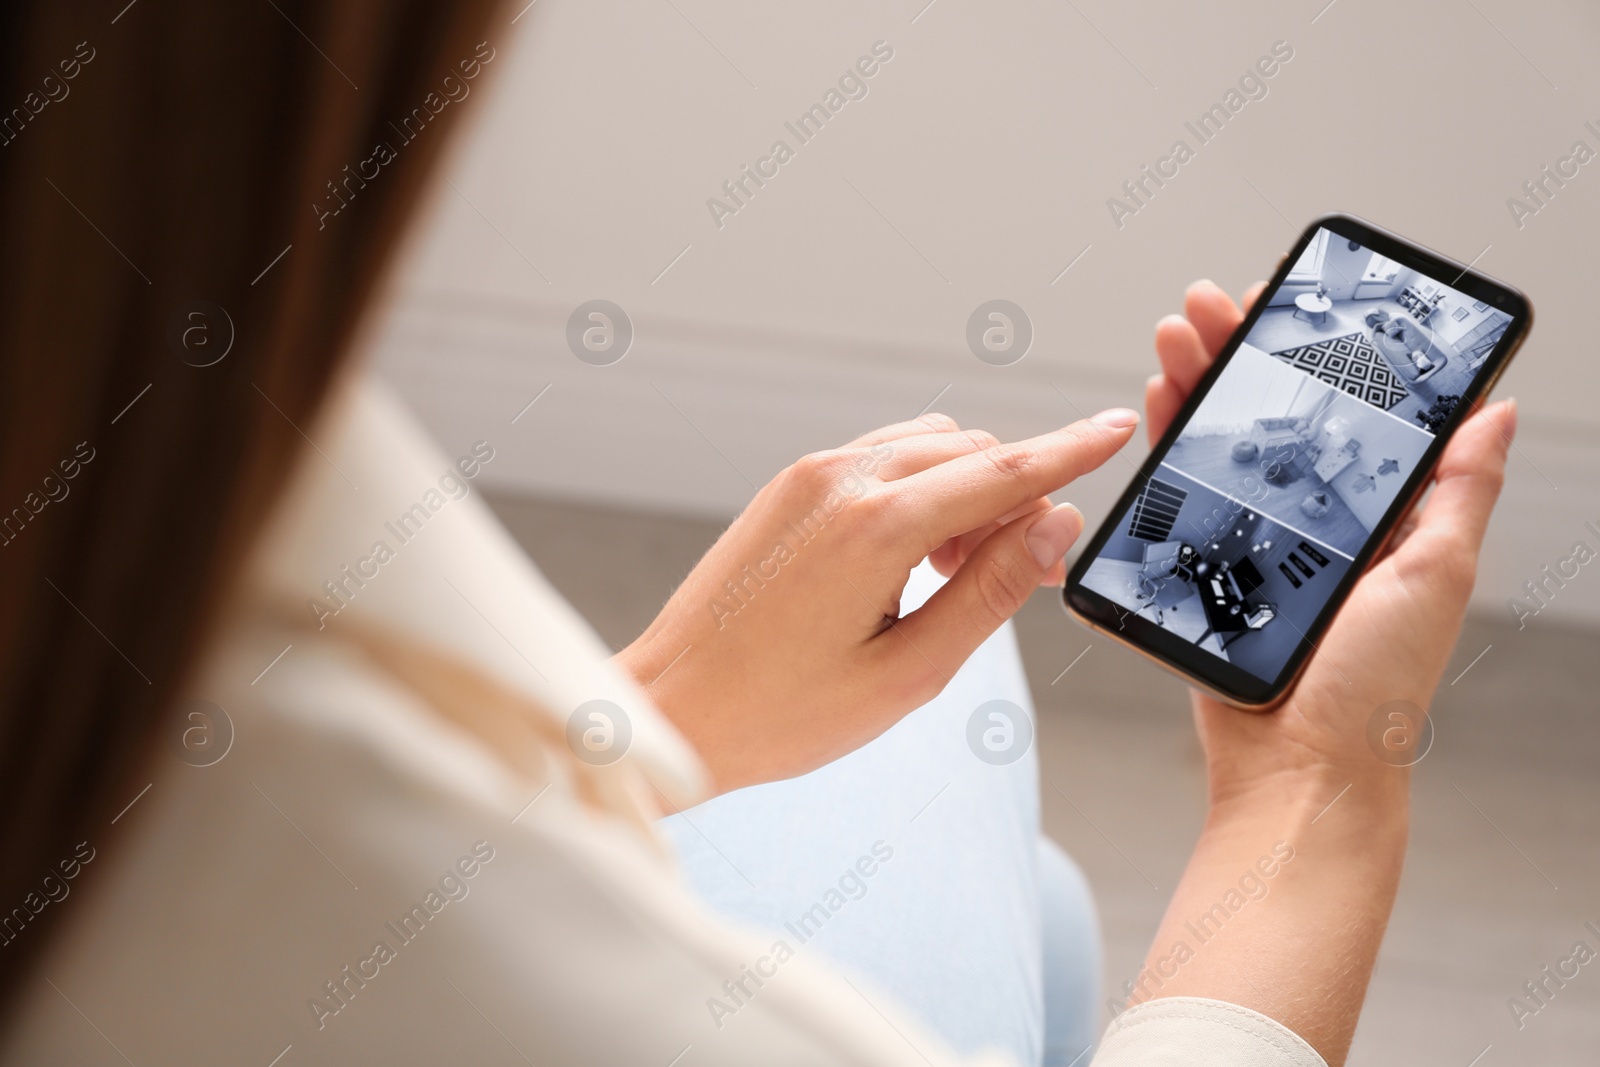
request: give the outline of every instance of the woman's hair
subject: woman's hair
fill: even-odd
[[[211,0],[105,0],[84,5],[30,0],[0,13],[0,439],[0,1013],[11,1007],[64,909],[47,905],[39,886],[82,842],[114,857],[118,847],[112,821],[151,779],[142,762],[161,745],[164,716],[192,666],[236,568],[311,430],[322,398],[467,92],[507,28],[493,0],[219,4]]]

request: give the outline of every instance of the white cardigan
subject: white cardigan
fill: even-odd
[[[801,953],[773,965],[731,1016],[711,1017],[706,1003],[773,949],[770,937],[727,927],[686,895],[650,822],[663,797],[680,807],[701,797],[706,779],[694,753],[632,683],[611,667],[605,647],[491,516],[462,470],[478,473],[496,438],[458,461],[439,452],[389,394],[369,383],[351,392],[323,427],[249,567],[251,596],[218,638],[192,688],[197,710],[167,732],[155,762],[127,785],[131,806],[86,843],[96,884],[45,905],[70,911],[0,1049],[3,1063],[267,1064],[440,1063],[707,1065],[793,1064],[954,1065],[957,1058],[880,993],[848,982]],[[1276,1022],[1238,1006],[1199,1000],[1160,1000],[1125,1012],[1106,1034],[1097,1067],[1323,1067],[1314,1050]],[[564,741],[570,709],[596,698],[624,707],[633,731],[627,758],[599,769],[573,759]]]

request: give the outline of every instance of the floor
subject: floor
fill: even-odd
[[[1170,537],[1194,546],[1205,563],[1235,567],[1246,559],[1261,577],[1247,601],[1253,607],[1271,605],[1276,615],[1258,629],[1214,631],[1202,598],[1209,596],[1204,582],[1174,577],[1163,578],[1156,586],[1153,600],[1139,599],[1141,565],[1150,542],[1135,538],[1126,524],[1109,539],[1084,575],[1085,586],[1190,642],[1261,677],[1274,678],[1315,622],[1327,595],[1344,574],[1348,560],[1267,517],[1256,507],[1227,506],[1216,490],[1197,484],[1179,471],[1164,467],[1160,474],[1170,488],[1185,494],[1173,519]]]
[[[1351,557],[1358,553],[1370,533],[1338,494],[1311,471],[1283,485],[1263,478],[1259,462],[1241,463],[1232,458],[1231,448],[1241,437],[1236,435],[1182,437],[1174,442],[1164,461],[1172,467],[1210,487],[1239,499],[1244,500]],[[1308,495],[1317,490],[1325,491],[1329,510],[1319,518],[1310,518],[1300,505]]]
[[[1272,546],[1254,554],[1238,548],[1224,554],[1230,563],[1242,558],[1250,558],[1263,580],[1250,599],[1252,604],[1263,602],[1273,606],[1278,615],[1261,629],[1226,635],[1226,656],[1235,665],[1262,676],[1275,676],[1282,666],[1287,650],[1299,646],[1301,635],[1310,628],[1328,593],[1346,571],[1346,561],[1323,553],[1329,564],[1319,565],[1311,555],[1298,547],[1302,539],[1279,528],[1271,538]],[[1279,566],[1292,570],[1300,584],[1297,588]],[[1246,533],[1245,542],[1259,541],[1258,534]],[[1308,575],[1294,565],[1296,560],[1312,572]]]
[[[1600,951],[1600,939],[1583,927],[1600,919],[1600,717],[1595,714],[1600,671],[1593,632],[1473,621],[1465,632],[1434,710],[1436,742],[1415,773],[1413,830],[1405,877],[1349,1063],[1357,1067],[1404,1064],[1414,1067],[1587,1067],[1600,1058],[1600,960],[1584,967],[1519,1031],[1507,1005],[1540,970],[1569,956],[1579,939]],[[1018,616],[1018,630],[1039,710],[1038,740],[1044,778],[1072,797],[1081,814],[1052,788],[1043,789],[1045,830],[1083,864],[1097,894],[1108,943],[1107,984],[1133,977],[1201,822],[1204,799],[1201,756],[1190,727],[1183,687],[1129,653],[1092,636],[1062,615],[1057,599],[1041,591]],[[718,523],[629,513],[588,506],[502,498],[491,501],[544,571],[615,648],[636,636],[719,531]]]
[[[1251,332],[1249,340],[1252,345],[1272,353],[1353,333],[1370,333],[1364,322],[1367,313],[1380,307],[1394,316],[1407,314],[1398,304],[1389,299],[1338,302],[1320,323],[1302,313],[1297,317],[1293,305],[1266,309]],[[1421,384],[1409,383],[1400,375],[1411,394],[1390,409],[1390,413],[1419,426],[1414,414],[1428,409],[1437,397],[1445,395],[1460,395],[1470,382],[1473,372],[1463,359],[1452,355],[1447,365]]]
[[[1218,635],[1211,629],[1193,584],[1175,579],[1166,579],[1162,583],[1156,598],[1133,613],[1163,627],[1179,637],[1224,659],[1230,659]],[[1083,578],[1084,586],[1128,608],[1133,608],[1133,602],[1128,600],[1129,590],[1137,588],[1142,563],[1103,556],[1091,564]]]

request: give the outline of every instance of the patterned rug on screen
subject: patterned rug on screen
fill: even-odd
[[[1347,393],[1378,407],[1389,409],[1407,396],[1407,390],[1385,359],[1376,351],[1361,332],[1347,335],[1275,353],[1275,357],[1312,375]]]

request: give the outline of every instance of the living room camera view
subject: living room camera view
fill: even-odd
[[[1126,610],[1268,681],[1276,678],[1428,449],[1434,437],[1511,323],[1511,316],[1323,228],[1318,232],[1217,379],[1084,576],[1084,585]]]
[[[1323,228],[1308,246],[1247,337],[1247,343],[1431,434],[1441,426],[1511,323],[1511,316]]]

